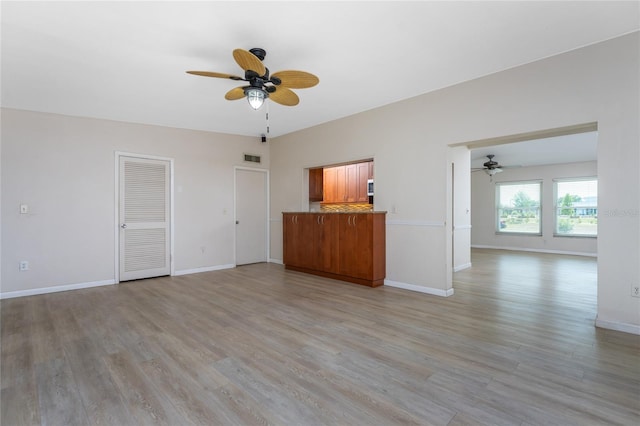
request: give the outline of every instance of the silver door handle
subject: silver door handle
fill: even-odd
[[[236,225],[240,223],[239,222],[237,219],[235,222]]]
[[[127,225],[123,223],[121,226],[122,229],[126,229],[127,227]]]

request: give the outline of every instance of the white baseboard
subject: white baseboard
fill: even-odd
[[[178,276],[191,274],[198,273],[214,271],[219,270],[235,268],[237,266],[233,264],[225,264],[223,265],[217,265],[213,266],[190,269],[177,271],[174,272],[174,276]]]
[[[394,281],[385,279],[383,284],[386,286],[399,288],[419,292],[444,297],[448,297],[454,294],[454,290],[453,288],[446,290],[439,289],[411,284]]]
[[[467,263],[462,265],[456,266],[453,269],[453,271],[456,272],[469,268],[472,266],[472,263]]]
[[[25,290],[6,292],[0,292],[0,299],[4,299],[36,295],[59,292],[89,288],[116,284],[114,280],[106,280],[82,283],[47,287]]]
[[[601,320],[597,318],[595,322],[596,327],[618,331],[638,335],[640,335],[640,325],[629,324],[612,321]]]
[[[471,245],[471,248],[491,249],[500,250],[518,251],[543,253],[554,254],[573,255],[580,256],[593,257],[597,257],[597,253],[578,252],[557,250],[535,249],[530,248],[510,247],[500,246],[478,245]]]
[[[281,259],[277,259],[269,258],[268,261],[270,263],[274,263],[278,264],[283,265],[283,260]]]
[[[116,284],[115,280],[111,279],[109,280],[105,280],[90,282],[65,285],[56,286],[7,292],[0,292],[0,299],[5,299],[21,297],[44,294],[59,292],[82,289],[103,286]],[[187,270],[175,271],[174,276],[205,272],[233,268],[236,266],[232,264],[225,265],[219,265],[211,267],[206,267]]]

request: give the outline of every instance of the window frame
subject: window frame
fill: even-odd
[[[554,221],[553,236],[561,238],[597,238],[598,233],[594,234],[576,234],[558,233],[558,227],[559,223],[558,216],[559,218],[558,211],[562,208],[558,204],[558,183],[588,181],[596,181],[596,189],[598,185],[598,176],[586,176],[584,177],[558,178],[553,178],[554,213]],[[587,208],[595,208],[596,212],[596,219],[598,215],[598,204]]]
[[[495,226],[495,235],[502,235],[525,236],[542,236],[543,230],[543,183],[542,179],[517,181],[497,182],[495,184],[495,198],[494,202]],[[532,185],[534,184],[538,185],[539,193],[538,212],[539,224],[537,232],[506,232],[501,230],[500,223],[500,212],[502,209],[500,206],[500,188],[503,186],[528,185]]]

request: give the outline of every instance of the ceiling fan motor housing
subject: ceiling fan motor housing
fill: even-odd
[[[262,61],[263,61],[266,56],[266,52],[264,49],[260,48],[253,48],[248,50],[250,52],[257,57]]]
[[[487,159],[488,157],[489,161],[485,162],[483,165],[489,169],[493,169],[494,168],[499,167],[499,163],[493,160],[494,155],[487,155]]]

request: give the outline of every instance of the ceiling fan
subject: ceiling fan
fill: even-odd
[[[288,70],[276,72],[270,75],[269,70],[262,63],[266,55],[266,50],[259,48],[253,48],[248,51],[236,48],[233,52],[233,56],[238,65],[244,70],[244,77],[224,73],[205,71],[185,71],[190,74],[209,77],[223,78],[245,82],[249,84],[234,88],[226,93],[225,100],[236,100],[246,97],[251,107],[256,110],[262,106],[264,101],[268,98],[279,104],[287,106],[296,106],[299,102],[299,98],[291,89],[309,88],[319,84],[319,79],[314,75],[304,71]]]
[[[497,161],[492,160],[496,155],[491,154],[486,156],[488,159],[488,161],[484,163],[482,168],[472,168],[472,172],[481,171],[485,171],[488,175],[492,176],[503,171],[504,168],[519,167],[517,166],[501,166]]]

